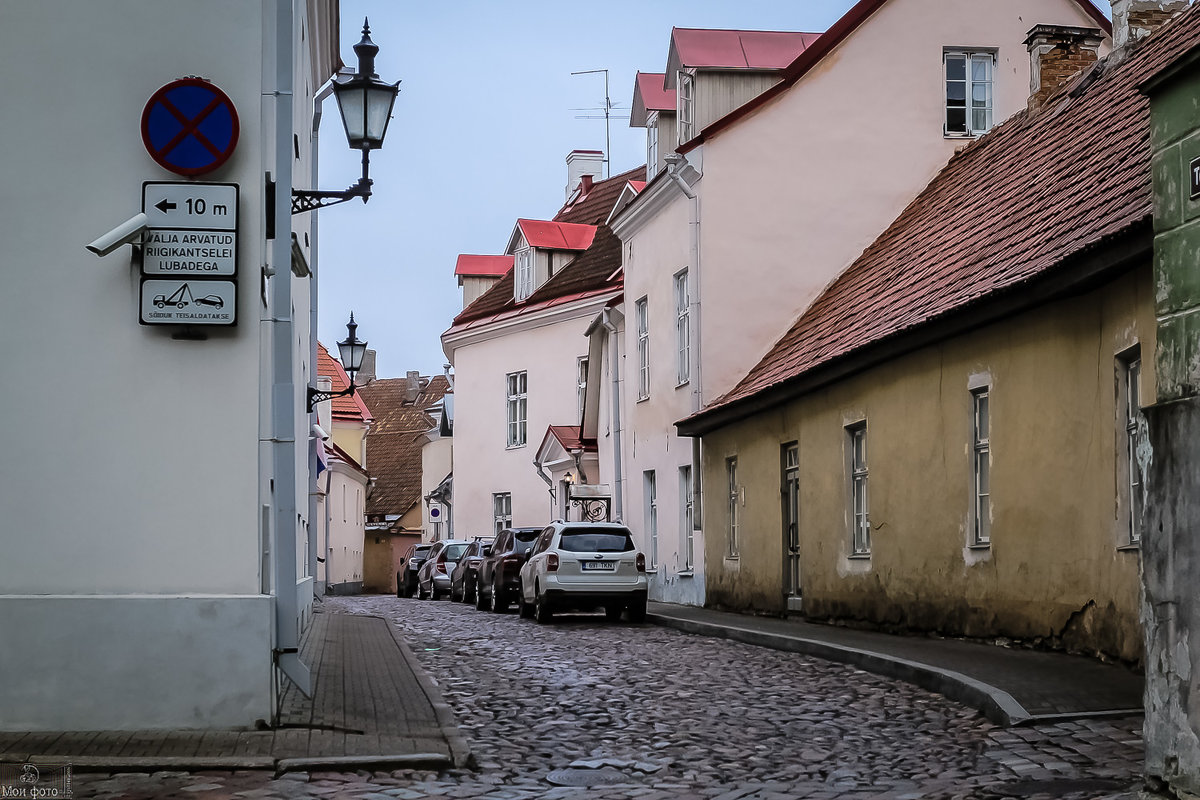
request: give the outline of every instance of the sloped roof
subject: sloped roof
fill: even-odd
[[[352,396],[332,397],[331,414],[334,419],[369,422],[373,417],[357,392]],[[331,378],[331,390],[335,392],[344,390],[349,387],[349,378],[339,362],[331,356],[326,348],[318,342],[317,351],[317,375]]]
[[[581,427],[577,425],[573,426],[560,426],[550,425],[547,432],[556,438],[565,450],[569,452],[577,450],[588,452],[596,452],[598,447],[596,439],[592,438],[585,439],[581,438]]]
[[[644,73],[639,71],[635,75],[635,84],[630,115],[630,127],[645,127],[649,112],[656,111],[674,112],[676,108],[676,94],[664,87],[665,73]]]
[[[595,234],[595,227],[590,225],[553,221],[518,219],[517,226],[528,244],[533,247],[557,250],[584,250],[590,245]]]
[[[665,77],[670,79],[679,68],[715,69],[782,70],[790,65],[803,50],[819,38],[821,33],[772,31],[673,28]],[[668,79],[667,87],[673,85]]]
[[[456,260],[455,275],[465,277],[490,277],[501,276],[513,267],[514,259],[513,255],[480,255],[460,254]]]
[[[567,301],[580,293],[592,293],[620,288],[620,284],[608,280],[620,269],[621,259],[619,239],[614,249],[611,242],[612,234],[603,224],[626,185],[633,180],[645,180],[644,166],[595,183],[587,195],[559,211],[553,221],[583,224],[596,227],[591,247],[567,265],[522,303],[518,305],[514,300],[513,273],[509,272],[467,307],[454,319],[451,329],[471,322],[500,316],[506,313],[525,313],[541,304]],[[578,275],[574,274],[579,263],[584,264]]]
[[[688,152],[719,132],[731,126],[754,110],[768,103],[787,90],[823,60],[832,51],[889,0],[860,0],[833,25],[816,39],[808,43],[784,70],[781,81],[760,94],[704,128],[694,137],[679,148],[679,152]],[[1091,0],[1073,0],[1106,34],[1112,35],[1112,24]],[[668,68],[667,76],[668,86],[673,74]]]
[[[1136,86],[1200,42],[1200,6],[1194,6],[1119,61],[1111,56],[1052,94],[1038,112],[1021,111],[957,154],[874,243],[826,290],[756,366],[726,395],[679,426],[695,434],[731,418],[752,402],[783,402],[801,391],[804,376],[958,312],[963,313],[1001,295],[1014,294],[1082,254],[1099,251],[1116,238],[1145,228],[1152,211],[1148,102]]]
[[[377,379],[359,390],[374,417],[374,422],[366,438],[367,462],[376,481],[366,505],[366,514],[404,514],[421,499],[422,481],[422,449],[426,435],[438,423],[427,411],[441,402],[449,387],[446,377],[440,375],[422,379],[423,387],[413,403],[407,402],[408,383],[406,378]]]

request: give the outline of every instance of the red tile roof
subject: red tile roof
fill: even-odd
[[[366,438],[366,459],[376,483],[367,501],[366,514],[401,515],[422,499],[422,450],[426,434],[438,423],[428,411],[442,401],[449,387],[447,379],[440,375],[421,379],[423,387],[412,403],[408,401],[408,383],[406,378],[378,379],[363,387],[360,392],[375,420]]]
[[[780,82],[706,127],[701,132],[679,148],[679,152],[687,152],[748,115],[754,110],[768,103],[786,91],[813,68],[889,0],[860,0],[828,30],[806,46],[786,67]],[[1106,33],[1111,35],[1112,29],[1111,23],[1091,0],[1073,0]]]
[[[639,193],[644,189],[647,184],[647,181],[635,180],[628,181],[628,185],[632,187],[634,191]]]
[[[612,276],[620,270],[621,258],[619,240],[613,248],[613,235],[602,226],[628,183],[645,180],[644,165],[595,183],[587,196],[560,210],[553,221],[581,224],[596,228],[596,232],[590,248],[567,265],[523,303],[519,305],[514,302],[513,274],[509,272],[459,314],[455,319],[451,329],[476,321],[493,318],[509,313],[525,313],[553,302],[558,303],[588,295],[620,288],[620,281]]]
[[[332,398],[331,414],[334,419],[340,419],[367,422],[371,421],[371,414],[356,390],[354,396],[344,396]],[[318,343],[318,352],[317,375],[331,378],[331,390],[335,392],[345,390],[349,385],[349,378],[339,362],[330,355],[324,345]]]
[[[705,29],[672,28],[671,55],[668,61],[668,74],[673,65],[703,69],[744,69],[781,70],[790,65],[802,51],[820,37],[820,33]],[[674,108],[673,100],[670,107]]]
[[[1148,102],[1136,86],[1200,42],[1200,6],[1193,7],[1119,61],[1109,57],[1054,93],[1038,112],[1021,111],[957,154],[873,244],[822,294],[763,359],[726,395],[679,426],[692,434],[738,418],[743,409],[783,402],[819,383],[813,371],[827,375],[853,355],[868,363],[870,350],[955,313],[965,314],[1002,295],[1011,297],[1039,278],[1067,270],[1073,256],[1100,251],[1116,237],[1145,230],[1152,211]]]
[[[562,222],[518,219],[517,223],[527,243],[533,247],[558,250],[584,250],[591,244],[596,232],[595,226]]]
[[[478,255],[460,254],[456,260],[455,275],[467,277],[490,277],[501,276],[513,267],[514,259],[513,255]]]

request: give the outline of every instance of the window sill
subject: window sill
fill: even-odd
[[[976,543],[968,545],[968,549],[976,551],[986,551],[991,549],[991,545],[989,541],[988,543]]]
[[[657,575],[659,570],[658,567],[649,567],[645,570],[645,574],[650,575]]]
[[[683,577],[690,578],[694,577],[694,571],[689,569],[690,570],[681,571],[677,573],[677,577]]]
[[[729,562],[736,562],[740,560],[740,554],[733,555],[727,555],[724,557],[724,561]]]
[[[640,403],[648,401],[650,398],[649,394],[645,396],[642,396],[638,397],[637,402]]]
[[[846,557],[851,560],[856,560],[869,561],[871,557],[871,553],[867,552],[868,553],[854,553]]]
[[[506,450],[513,450],[522,449],[526,447],[528,443],[523,443],[519,444],[511,444],[506,446]]]
[[[1131,543],[1117,547],[1117,552],[1132,553],[1141,553],[1140,543]]]
[[[675,387],[676,390],[684,388],[690,386],[690,379],[688,379],[683,381],[676,384]]]

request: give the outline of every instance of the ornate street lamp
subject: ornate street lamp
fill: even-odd
[[[308,386],[307,405],[308,412],[312,413],[317,403],[337,397],[346,396],[353,396],[355,392],[355,375],[361,368],[367,347],[367,342],[358,340],[356,334],[357,325],[351,312],[349,321],[347,325],[348,335],[344,340],[337,343],[341,363],[349,379],[349,385],[346,389],[336,392],[322,392]]]
[[[305,190],[292,190],[292,215],[361,197],[365,204],[371,195],[372,182],[369,176],[369,151],[382,147],[399,85],[385,83],[375,72],[375,58],[380,48],[371,41],[368,22],[365,18],[361,41],[353,47],[358,59],[358,71],[344,80],[333,79],[332,89],[339,108],[350,149],[362,151],[362,174],[358,182],[341,191]]]

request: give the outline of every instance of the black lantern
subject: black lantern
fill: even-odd
[[[372,182],[369,178],[369,151],[382,147],[400,83],[389,84],[381,80],[375,72],[375,58],[380,48],[371,41],[368,22],[365,18],[361,41],[353,47],[358,59],[358,71],[344,80],[335,79],[331,87],[339,108],[350,149],[362,150],[362,174],[358,182],[342,191],[294,190],[292,194],[292,213],[295,214],[361,197],[364,203],[370,198]]]
[[[356,387],[355,382],[355,375],[361,368],[367,347],[367,342],[358,340],[356,334],[357,326],[352,312],[347,326],[348,334],[346,339],[337,343],[341,362],[349,380],[349,385],[346,389],[336,392],[321,392],[312,387],[308,387],[307,404],[308,413],[312,413],[317,403],[337,397],[354,395]]]

